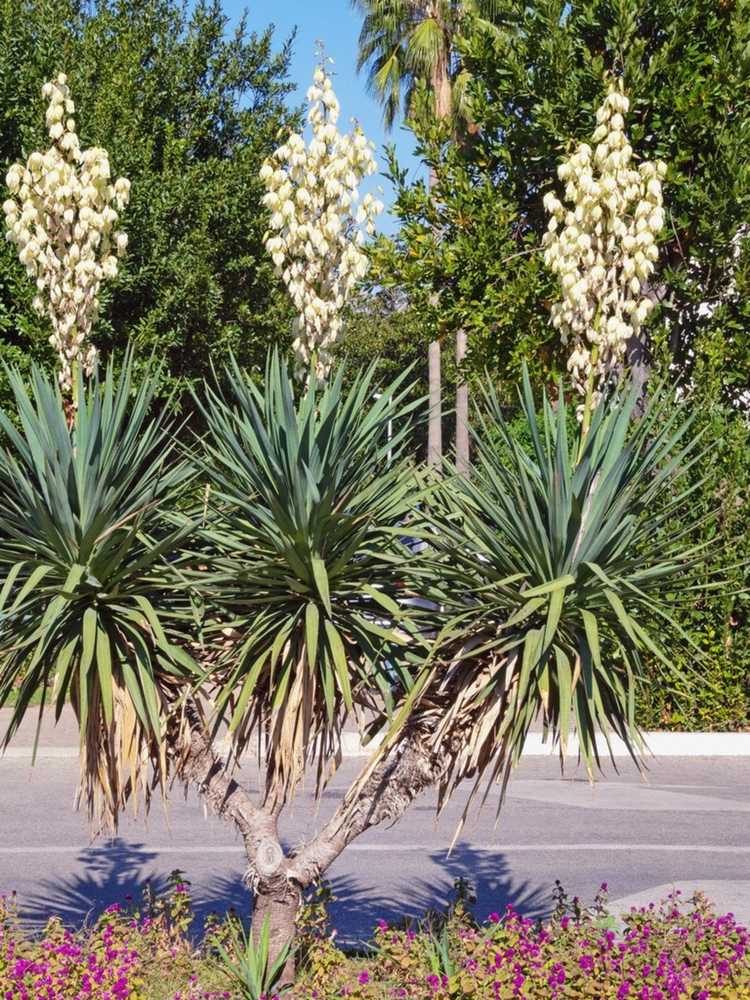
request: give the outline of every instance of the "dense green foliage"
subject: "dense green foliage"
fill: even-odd
[[[656,729],[721,730],[750,727],[750,626],[748,622],[747,570],[748,532],[750,528],[750,430],[745,418],[721,402],[719,386],[701,376],[700,383],[706,387],[692,395],[688,404],[695,413],[694,427],[712,444],[699,465],[688,476],[697,489],[688,502],[674,510],[674,521],[685,524],[691,519],[696,524],[691,536],[695,542],[716,545],[720,553],[727,583],[718,594],[700,587],[709,580],[699,577],[695,599],[680,612],[679,623],[703,654],[699,656],[687,645],[676,643],[671,650],[679,674],[669,684],[657,678],[655,670],[649,669],[650,676],[641,693],[638,716],[643,726]]]
[[[489,370],[505,403],[514,406],[510,389],[525,362],[536,385],[565,368],[566,354],[549,322],[549,306],[560,295],[539,248],[548,220],[541,201],[546,190],[560,191],[555,169],[571,143],[589,139],[608,72],[622,74],[632,103],[627,127],[637,155],[669,164],[664,190],[667,219],[653,292],[659,304],[649,325],[646,345],[631,344],[630,359],[641,377],[651,369],[677,379],[717,447],[704,461],[692,507],[721,510],[711,530],[728,556],[737,563],[748,557],[742,512],[747,494],[745,419],[725,406],[730,401],[742,411],[750,372],[748,281],[750,274],[750,187],[748,77],[750,70],[750,18],[745,0],[720,4],[590,0],[526,4],[508,0],[498,6],[499,32],[462,31],[461,55],[471,76],[471,111],[474,128],[457,144],[447,128],[418,107],[411,121],[419,155],[425,160],[433,184],[411,178],[391,156],[388,170],[395,185],[398,231],[374,247],[371,281],[376,293],[385,288],[418,316],[422,349],[436,335],[443,339],[448,392],[457,379],[450,347],[457,328],[468,331],[467,373],[474,378]],[[741,605],[730,595],[722,602],[697,601],[679,614],[682,626],[708,655],[697,674],[674,689],[662,682],[652,684],[638,715],[650,725],[713,728],[746,726],[750,709],[748,633]],[[730,589],[744,587],[744,571],[737,569]],[[690,657],[678,656],[682,668],[692,668]]]
[[[537,249],[548,221],[541,201],[545,191],[557,186],[556,167],[569,142],[589,139],[605,86],[605,72],[621,73],[632,104],[628,127],[636,154],[669,164],[665,188],[666,225],[654,293],[661,304],[651,325],[652,340],[687,374],[705,354],[718,358],[724,392],[733,397],[745,390],[750,372],[747,289],[750,255],[744,235],[750,219],[750,106],[747,101],[750,48],[750,21],[746,0],[724,3],[625,0],[617,5],[594,0],[527,3],[503,0],[498,17],[504,29],[491,35],[481,30],[465,40],[463,56],[472,74],[472,132],[461,144],[451,143],[447,129],[414,115],[419,148],[438,185],[432,192],[424,181],[413,182],[391,164],[397,191],[396,214],[402,225],[392,240],[382,240],[376,256],[376,280],[400,288],[418,307],[428,330],[449,337],[459,326],[469,332],[469,367],[513,380],[525,356],[541,375],[565,364],[548,318],[549,301],[558,293]]]
[[[545,395],[538,413],[527,377],[520,400],[530,447],[515,438],[492,387],[487,387],[472,476],[447,480],[434,514],[430,543],[441,557],[446,592],[440,601],[449,617],[437,642],[449,664],[427,682],[429,704],[441,706],[435,714],[435,746],[454,730],[462,733],[462,745],[440,787],[445,797],[465,775],[507,778],[520,755],[531,724],[541,710],[544,729],[560,740],[560,753],[564,755],[571,726],[577,734],[582,759],[591,772],[604,751],[595,734],[617,734],[635,754],[639,749],[635,700],[647,676],[647,658],[669,682],[676,676],[672,653],[681,636],[673,616],[691,604],[698,579],[708,594],[724,585],[717,573],[715,546],[694,543],[689,534],[699,528],[703,512],[691,507],[694,486],[688,475],[707,447],[683,406],[675,405],[668,390],[655,392],[643,414],[634,421],[639,395],[631,386],[597,406],[587,435],[576,421],[571,436],[567,402],[560,395],[553,406]]]
[[[102,145],[109,151],[113,172],[132,180],[132,199],[122,221],[130,242],[117,280],[105,290],[95,341],[105,358],[121,351],[132,337],[139,365],[153,355],[167,362],[167,382],[181,387],[208,372],[210,357],[234,352],[244,364],[262,367],[269,341],[287,339],[289,305],[280,291],[262,241],[265,222],[258,168],[277,142],[277,133],[297,121],[296,113],[287,108],[289,44],[275,52],[271,29],[251,34],[244,20],[232,31],[218,0],[201,0],[189,10],[175,0],[49,0],[2,0],[0,7],[0,165],[5,165],[50,144],[44,128],[43,82],[62,70],[68,73],[82,145]],[[0,244],[0,354],[23,367],[32,358],[51,363],[47,324],[30,310],[34,288],[8,244]]]

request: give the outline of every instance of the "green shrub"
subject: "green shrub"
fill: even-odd
[[[696,490],[686,504],[674,511],[674,522],[697,525],[690,537],[695,544],[720,542],[719,549],[726,585],[717,593],[710,588],[711,579],[706,575],[691,604],[680,611],[678,622],[700,653],[685,646],[671,650],[682,679],[670,685],[657,678],[656,664],[648,663],[647,681],[641,692],[638,710],[639,721],[646,729],[737,730],[750,726],[750,632],[748,596],[741,591],[747,586],[748,533],[750,529],[750,432],[746,416],[717,401],[717,394],[709,389],[695,391],[689,403],[695,414],[695,433],[704,432],[712,447],[689,475]]]

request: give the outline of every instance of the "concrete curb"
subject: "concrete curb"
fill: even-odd
[[[647,751],[657,757],[750,757],[750,732],[663,732],[658,731],[644,733]],[[364,748],[357,733],[343,732],[342,737],[343,757],[365,757],[378,743],[377,738]],[[542,743],[542,733],[529,733],[522,755],[529,757],[547,756],[557,752],[549,743]],[[78,748],[74,746],[40,746],[37,751],[37,759],[74,759],[78,757]],[[33,747],[20,745],[7,748],[0,759],[23,760],[32,758]],[[623,742],[618,737],[611,737],[613,755],[617,757],[627,757],[628,753]],[[578,742],[573,736],[568,742],[567,757],[578,756]],[[227,743],[223,740],[217,743],[217,749],[221,754],[227,750]],[[606,744],[602,739],[599,749],[603,756],[609,755]]]
[[[654,731],[644,733],[647,751],[657,757],[717,757],[726,756],[739,757],[750,756],[750,732],[670,732]],[[533,732],[528,735],[522,755],[529,757],[548,756],[558,752],[549,742],[543,742],[541,733]],[[362,747],[357,733],[344,733],[342,740],[344,757],[367,756],[369,749]],[[610,739],[613,756],[628,758],[629,754],[623,741],[617,736]],[[579,750],[578,739],[570,737],[565,756],[577,758]],[[599,752],[606,757],[609,753],[605,740],[599,739]]]

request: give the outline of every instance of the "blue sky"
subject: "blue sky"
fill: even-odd
[[[323,41],[327,55],[334,59],[334,86],[341,105],[340,130],[348,129],[351,117],[358,120],[367,136],[375,142],[378,165],[384,167],[382,148],[385,142],[395,142],[401,164],[416,172],[420,169],[412,153],[413,137],[397,123],[389,134],[384,130],[380,106],[365,90],[365,75],[356,72],[357,45],[361,18],[347,0],[305,0],[223,0],[224,9],[233,23],[247,7],[250,30],[258,30],[274,23],[279,44],[296,28],[297,33],[293,48],[291,77],[298,87],[297,97],[301,102],[310,83],[315,63],[316,40]],[[378,175],[364,190],[382,188],[381,197],[387,207],[392,200],[392,191],[386,180]],[[385,214],[379,227],[385,231],[392,230],[394,223]]]

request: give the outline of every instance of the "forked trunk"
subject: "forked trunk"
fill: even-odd
[[[256,943],[266,918],[269,925],[269,962],[273,963],[284,947],[293,941],[295,934],[295,923],[301,899],[300,884],[287,877],[287,861],[278,838],[277,816],[254,803],[248,793],[228,771],[213,745],[199,706],[190,699],[185,705],[186,736],[176,760],[178,773],[181,779],[196,789],[214,814],[233,823],[243,839],[248,865],[245,880],[253,896],[251,934]],[[285,965],[281,978],[283,986],[293,982],[295,970],[293,954]],[[174,738],[175,745],[183,741]]]

